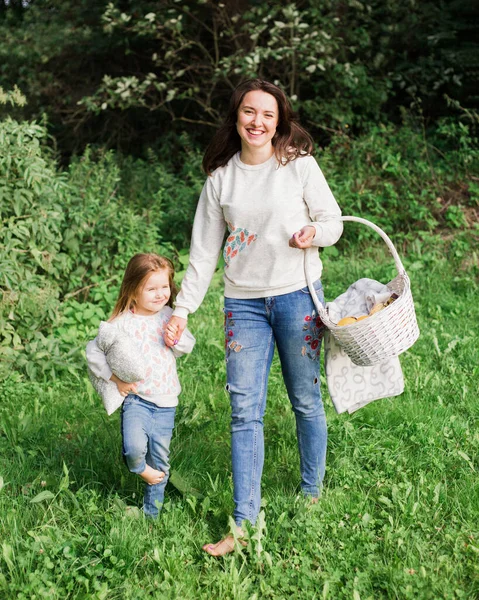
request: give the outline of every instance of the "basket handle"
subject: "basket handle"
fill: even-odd
[[[344,222],[348,221],[361,223],[370,227],[379,234],[386,244],[394,260],[398,274],[404,274],[405,270],[403,265],[397,252],[394,245],[388,235],[379,227],[373,223],[363,218],[351,216],[343,216],[339,219]]]
[[[323,323],[328,327],[330,326],[331,322],[325,307],[321,304],[314,288],[310,270],[309,265],[309,257],[312,252],[316,253],[317,251],[316,247],[312,247],[304,250],[304,268],[307,285],[311,295],[314,304]]]
[[[373,223],[360,217],[348,216],[343,216],[339,219],[344,222],[348,221],[361,223],[370,227],[379,234],[386,244],[394,260],[398,274],[407,277],[404,267],[396,250],[394,245],[388,235],[383,230]],[[320,302],[314,289],[314,288],[309,267],[309,252],[318,250],[315,247],[305,250],[304,255],[304,265],[307,284],[314,303],[320,317],[324,324],[328,327],[334,324],[329,318],[327,311]]]

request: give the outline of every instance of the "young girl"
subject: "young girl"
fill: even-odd
[[[189,331],[178,342],[175,327],[167,324],[172,313],[171,305],[176,293],[173,264],[167,259],[155,254],[135,254],[128,263],[121,286],[119,296],[109,321],[136,341],[145,361],[146,373],[145,379],[136,383],[127,383],[118,378],[109,368],[105,355],[96,344],[96,338],[87,345],[86,354],[89,367],[97,377],[115,382],[121,395],[125,397],[121,415],[121,426],[124,459],[130,471],[139,475],[145,482],[144,511],[147,516],[156,517],[162,504],[169,471],[169,450],[178,398],[181,389],[176,370],[175,358],[191,351],[196,341]],[[164,337],[172,346],[165,346]]]

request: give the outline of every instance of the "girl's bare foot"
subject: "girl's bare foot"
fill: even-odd
[[[165,472],[157,470],[148,465],[147,464],[145,470],[138,475],[150,485],[155,485],[161,483],[165,476]]]
[[[203,546],[203,550],[212,556],[223,556],[230,553],[234,551],[235,547],[235,540],[234,536],[230,534],[215,544],[207,544]],[[244,540],[237,538],[237,540],[244,548],[247,544]],[[242,530],[238,535],[243,535]]]

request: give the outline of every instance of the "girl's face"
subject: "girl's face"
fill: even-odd
[[[163,308],[167,303],[170,297],[171,293],[169,281],[169,272],[166,268],[161,270],[152,272],[147,279],[135,298],[136,303],[134,313],[143,316],[149,316],[155,314]]]
[[[254,90],[245,94],[238,110],[237,121],[237,130],[242,142],[242,149],[254,149],[263,148],[268,145],[272,145],[271,141],[276,131],[279,113],[277,101],[271,94],[258,90]]]

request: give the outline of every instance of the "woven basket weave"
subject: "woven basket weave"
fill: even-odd
[[[355,364],[363,366],[370,366],[402,353],[411,347],[419,337],[419,333],[409,279],[393,243],[384,231],[369,221],[358,217],[348,216],[341,217],[341,221],[351,221],[365,224],[377,232],[385,242],[394,259],[399,274],[386,285],[391,291],[396,293],[399,297],[387,307],[371,316],[356,323],[344,326],[338,326],[329,319],[328,313],[319,300],[314,289],[308,267],[307,252],[305,256],[305,270],[308,286],[318,313],[323,323]]]

